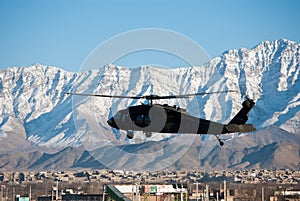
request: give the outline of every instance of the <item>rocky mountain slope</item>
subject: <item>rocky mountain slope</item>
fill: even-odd
[[[184,99],[164,100],[164,103],[179,105],[186,108],[193,115],[221,122],[228,122],[240,108],[244,97],[250,97],[256,101],[256,105],[250,113],[249,122],[255,125],[259,131],[268,133],[271,126],[275,126],[288,136],[298,136],[300,132],[300,95],[299,91],[300,51],[300,44],[284,39],[274,41],[266,41],[259,44],[250,50],[244,49],[237,49],[226,51],[203,66],[168,69],[155,68],[150,66],[142,66],[138,68],[128,68],[109,65],[85,72],[73,73],[54,67],[37,64],[29,67],[12,67],[0,71],[0,150],[2,157],[6,154],[16,154],[20,151],[32,150],[33,147],[41,147],[62,150],[69,146],[76,147],[84,146],[91,153],[101,149],[108,150],[109,145],[124,146],[135,144],[139,146],[150,141],[159,141],[156,143],[166,143],[173,138],[167,135],[154,134],[151,139],[145,139],[142,134],[137,134],[136,140],[128,141],[125,137],[125,133],[111,129],[106,123],[106,119],[119,109],[139,103],[139,101],[102,98],[71,97],[66,92],[94,93],[114,95],[147,95],[152,94],[167,95],[228,90],[237,90],[237,93],[229,93]],[[249,167],[253,167],[254,155],[268,145],[275,159],[286,146],[277,141],[277,143],[258,145],[257,151],[252,150],[253,156],[249,156]],[[243,159],[234,159],[240,163],[226,163],[226,167],[247,166]],[[43,167],[43,160],[39,158],[40,162],[21,167]],[[218,146],[212,146],[208,151],[217,152]],[[271,140],[274,136],[269,134],[265,140]],[[234,151],[244,156],[245,146],[242,152]],[[291,142],[293,148],[297,149],[296,144]],[[218,167],[213,165],[209,162],[209,167]],[[44,155],[38,152],[34,156]],[[199,150],[192,153],[199,155]],[[135,150],[140,149],[136,147],[130,147]],[[183,167],[179,161],[178,167]],[[262,167],[262,163],[255,163]],[[299,155],[294,155],[296,160]],[[180,156],[177,160],[183,160]]]
[[[228,139],[224,147],[203,145],[205,142],[198,137],[180,159],[164,168],[171,169],[198,169],[203,170],[207,169],[212,170],[237,169],[245,168],[250,169],[254,168],[269,169],[284,169],[282,168],[296,169],[300,169],[300,159],[299,155],[300,145],[300,135],[289,133],[273,125],[267,129],[260,131],[253,135],[241,136],[230,139]],[[0,155],[0,170],[10,171],[35,170],[61,170],[91,168],[107,168],[101,163],[102,157],[115,156],[113,167],[123,167],[123,169],[138,170],[155,170],[154,166],[159,166],[163,162],[160,158],[168,158],[162,155],[170,153],[165,152],[161,152],[152,160],[144,160],[143,158],[148,156],[146,153],[162,148],[168,145],[165,141],[150,141],[132,145],[119,145],[117,149],[137,154],[130,157],[120,157],[112,153],[116,148],[112,146],[103,147],[93,151],[89,152],[83,148],[79,148],[69,147],[55,153],[50,154],[42,151],[34,151],[23,153],[4,154]],[[176,152],[180,152],[181,146],[174,146],[173,154],[176,158]],[[203,150],[203,146],[209,148],[209,152]]]

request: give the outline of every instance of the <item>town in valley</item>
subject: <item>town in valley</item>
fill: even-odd
[[[237,200],[268,200],[272,201],[287,200],[300,200],[300,171],[287,169],[279,170],[261,170],[261,169],[212,171],[190,170],[169,170],[150,172],[145,172],[103,169],[95,170],[89,169],[85,170],[59,171],[43,171],[3,172],[0,173],[1,190],[0,201],[31,201],[38,200],[42,201],[47,200],[111,200],[158,201],[193,200],[197,201],[220,200],[232,201]]]

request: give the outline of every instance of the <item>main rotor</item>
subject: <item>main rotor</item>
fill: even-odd
[[[71,92],[69,92],[65,93],[71,95],[88,96],[99,97],[112,98],[131,99],[143,99],[150,100],[150,105],[153,105],[153,100],[169,99],[186,98],[192,97],[195,96],[201,96],[209,94],[229,93],[234,92],[238,92],[234,90],[229,90],[225,91],[207,92],[190,94],[172,95],[164,96],[154,95],[136,96],[130,96],[112,95],[94,94],[75,93]]]

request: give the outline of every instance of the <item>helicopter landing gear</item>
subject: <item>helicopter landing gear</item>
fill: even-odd
[[[219,137],[219,135],[216,135],[217,140],[219,141],[219,145],[222,146],[224,145],[224,143]]]
[[[128,129],[127,134],[127,138],[129,139],[133,139],[134,136],[134,132],[133,131],[129,131]]]
[[[152,136],[152,132],[146,131],[144,133],[147,138],[150,138]]]

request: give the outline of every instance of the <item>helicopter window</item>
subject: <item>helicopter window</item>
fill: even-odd
[[[151,123],[150,116],[149,115],[145,115],[144,120],[145,125],[146,124],[150,124]]]
[[[136,124],[145,125],[149,125],[151,122],[149,115],[142,114],[138,114],[137,116],[136,114],[135,122]]]
[[[140,114],[139,113],[136,117],[136,123],[141,124],[142,124],[144,119],[144,115]]]
[[[114,115],[114,119],[121,119],[121,115],[120,112],[117,112],[115,116]]]
[[[122,112],[121,113],[120,111],[116,113],[114,117],[114,119],[118,120],[122,120],[124,123],[128,115],[126,113]]]

